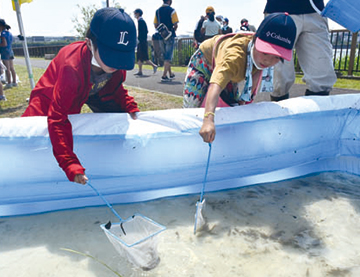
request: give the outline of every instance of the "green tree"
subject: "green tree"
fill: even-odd
[[[81,15],[78,17],[73,17],[72,21],[75,25],[74,24],[74,28],[78,34],[78,35],[81,39],[85,39],[86,33],[90,25],[90,23],[95,13],[100,7],[94,4],[86,6],[80,6],[78,3],[77,6],[80,10]],[[112,5],[109,5],[112,7],[121,8],[120,4],[115,1],[112,1]]]
[[[100,8],[95,5],[96,4],[85,6],[80,6],[78,3],[77,6],[80,10],[81,14],[81,16],[72,18],[72,22],[76,25],[74,27],[80,38],[84,39],[86,35],[86,33],[90,25],[91,20],[96,11]]]

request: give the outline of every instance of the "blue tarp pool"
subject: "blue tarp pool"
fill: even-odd
[[[216,113],[217,134],[213,145],[206,191],[217,191],[283,180],[320,172],[333,171],[341,171],[356,174],[360,174],[360,94],[320,97],[300,97],[276,103],[266,102],[231,108],[219,108]],[[137,120],[133,120],[126,114],[83,114],[70,116],[73,128],[75,152],[86,169],[86,173],[95,187],[113,204],[138,202],[171,196],[200,193],[207,159],[208,145],[204,143],[198,133],[202,120],[204,111],[200,108],[141,112]],[[102,201],[89,187],[69,182],[54,158],[47,130],[47,122],[45,117],[30,117],[26,118],[8,118],[0,119],[0,216],[14,216],[91,206],[103,205]]]

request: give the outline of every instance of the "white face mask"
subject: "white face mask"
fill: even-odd
[[[91,64],[97,67],[101,68],[101,67],[98,63],[94,56],[95,56],[95,51],[91,40],[90,39],[91,49],[92,55]]]
[[[251,58],[253,62],[253,63],[258,70],[262,70],[265,69],[257,65],[253,55],[253,50],[255,46],[253,45],[252,45],[250,53],[251,54]]]

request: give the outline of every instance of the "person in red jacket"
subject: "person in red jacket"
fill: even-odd
[[[54,156],[70,181],[86,185],[88,179],[85,174],[85,170],[73,150],[72,126],[68,118],[69,114],[79,114],[83,105],[87,104],[93,112],[128,112],[132,118],[136,120],[136,114],[139,110],[133,97],[129,96],[127,91],[123,86],[126,76],[126,70],[133,70],[135,62],[136,30],[133,20],[122,9],[110,8],[102,8],[95,13],[84,41],[76,42],[62,48],[50,64],[32,91],[30,97],[29,105],[22,116],[47,116],[49,136],[53,147]]]

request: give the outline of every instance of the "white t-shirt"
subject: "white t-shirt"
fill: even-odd
[[[216,35],[220,33],[221,27],[220,23],[216,20],[212,21],[208,20],[205,20],[203,23],[202,28],[206,29],[205,30],[205,36],[212,36]]]

